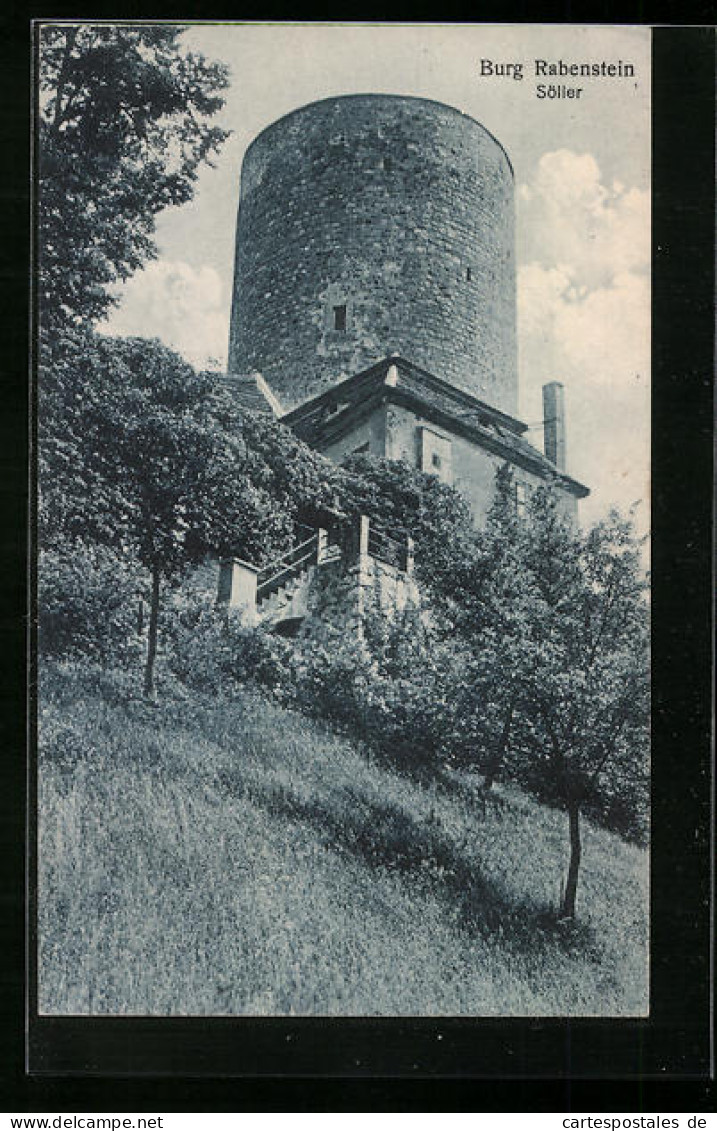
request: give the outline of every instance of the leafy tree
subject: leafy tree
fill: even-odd
[[[496,474],[496,492],[485,526],[463,545],[464,552],[455,556],[452,577],[451,603],[444,625],[446,635],[460,642],[464,652],[465,678],[462,683],[458,708],[460,714],[471,720],[475,742],[473,751],[463,751],[483,768],[485,788],[490,789],[506,758],[516,706],[518,682],[522,665],[528,658],[524,611],[527,594],[517,559],[518,549],[517,541],[518,521],[513,500],[512,473],[506,464]]]
[[[103,317],[115,301],[108,289],[124,280],[156,254],[153,238],[155,217],[161,209],[191,200],[200,166],[210,161],[228,135],[209,121],[223,105],[222,92],[228,84],[227,68],[181,48],[181,28],[162,26],[110,26],[79,24],[44,24],[39,37],[39,194],[38,198],[39,302],[41,325],[46,329],[69,323],[90,323]]]
[[[561,913],[567,918],[574,917],[581,852],[580,814],[587,810],[632,837],[643,832],[647,793],[646,767],[648,688],[646,581],[640,567],[640,548],[629,522],[615,514],[583,535],[561,512],[557,495],[549,483],[534,492],[524,515],[517,514],[511,471],[505,466],[498,471],[495,499],[485,526],[470,540],[452,542],[451,602],[444,602],[439,627],[460,657],[462,674],[453,705],[458,756],[480,765],[488,789],[501,769],[547,800],[564,805],[569,816],[570,860]]]
[[[570,858],[561,911],[563,918],[574,918],[581,854],[580,815],[587,808],[615,815],[621,807],[633,815],[633,827],[646,803],[646,761],[649,693],[648,672],[648,616],[645,595],[647,583],[640,566],[640,547],[630,523],[615,513],[583,535],[560,514],[555,494],[548,488],[535,491],[524,520],[514,530],[519,583],[525,592],[520,612],[525,652],[517,658],[516,745],[521,753],[517,771],[527,785],[547,799],[560,801],[568,811]]]
[[[223,431],[216,421],[214,384],[156,340],[105,338],[79,333],[65,337],[47,360],[38,416],[41,461],[40,522],[41,550],[78,539],[105,546],[140,562],[152,578],[145,691],[153,694],[158,620],[162,585],[213,550],[254,555],[285,538],[292,522],[270,494],[244,473],[248,458],[240,433]]]
[[[48,354],[40,406],[40,547],[51,548],[77,538],[107,546],[139,561],[152,577],[145,692],[152,695],[162,586],[211,553],[238,555],[261,564],[290,541],[296,517],[297,499],[278,477],[266,454],[273,443],[274,466],[292,461],[299,468],[303,449],[307,471],[302,472],[300,495],[322,497],[325,487],[327,461],[307,450],[277,422],[241,418],[211,375],[196,373],[187,363],[156,340],[104,338],[79,332],[63,337],[62,347]]]
[[[231,430],[239,428],[254,462],[250,470],[256,485],[262,485],[289,506],[296,522],[315,526],[324,525],[333,518],[340,521],[347,517],[346,501],[353,481],[341,468],[299,440],[287,426],[267,415],[247,413],[242,415],[229,403],[229,415],[223,416],[223,425]]]
[[[456,562],[471,551],[473,528],[468,503],[459,492],[441,482],[437,477],[412,468],[404,460],[390,460],[355,454],[342,464],[347,475],[341,486],[340,506],[349,515],[363,514],[398,540],[409,535],[414,539],[416,571],[422,586],[428,590],[434,600],[447,599],[455,588]]]

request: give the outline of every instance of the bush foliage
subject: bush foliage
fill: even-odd
[[[146,585],[142,573],[110,549],[77,541],[61,549],[49,549],[40,556],[38,586],[38,624],[40,648],[45,655],[56,657],[85,656],[110,663],[139,662],[143,649],[140,627],[141,604],[146,597]]]

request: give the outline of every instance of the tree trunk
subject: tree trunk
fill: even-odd
[[[571,797],[568,802],[568,809],[570,840],[570,859],[567,879],[561,912],[561,918],[574,918],[578,878],[581,856],[581,850],[580,827],[579,823],[580,809],[579,801]]]
[[[504,723],[500,738],[493,755],[488,764],[484,778],[483,784],[484,790],[490,790],[494,783],[495,778],[502,765],[509,739],[514,711],[514,705],[511,701]]]
[[[144,679],[144,696],[153,700],[156,696],[155,681],[155,665],[157,646],[161,574],[158,566],[155,562],[152,567],[152,582],[147,654]]]

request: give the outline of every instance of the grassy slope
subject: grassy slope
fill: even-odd
[[[503,786],[483,812],[467,782],[446,782],[438,791],[412,782],[370,759],[347,740],[248,691],[228,702],[168,703],[155,709],[114,699],[66,669],[48,673],[41,717],[40,857],[40,1011],[53,1013],[236,1014],[632,1015],[646,1011],[646,934],[647,866],[645,853],[586,823],[578,923],[573,929],[554,925],[545,913],[557,903],[565,862],[565,816]]]

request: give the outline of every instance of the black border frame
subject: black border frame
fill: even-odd
[[[604,1081],[611,1079],[612,1109],[644,1109],[648,1094],[693,1083],[693,1108],[708,1111],[714,1070],[710,1057],[711,631],[712,406],[714,271],[714,31],[709,27],[656,28],[653,37],[653,225],[655,253],[653,272],[654,753],[656,772],[653,805],[653,1013],[647,1021],[408,1019],[30,1019],[35,1076],[26,1076],[19,1039],[24,1029],[23,912],[23,810],[15,801],[1,826],[2,865],[10,867],[10,883],[2,887],[10,943],[0,987],[9,1009],[3,1009],[5,1087],[34,1101],[29,1110],[56,1107],[64,1095],[76,1111],[84,1099],[111,1089],[117,1102],[181,1111],[202,1096],[210,1097],[206,1110],[221,1110],[223,1096],[262,1095],[276,1108],[277,1078],[301,1072],[304,1080],[283,1080],[281,1089],[295,1110],[308,1094],[311,1110],[329,1110],[360,1096],[388,1107],[389,1081],[416,1097],[418,1108],[402,1102],[392,1110],[429,1110],[436,1079],[458,1099],[489,1094],[496,1110],[530,1110],[530,1095],[553,1096],[542,1109],[605,1108]],[[25,589],[22,579],[25,550],[27,406],[26,402],[27,178],[6,190],[3,232],[13,250],[8,278],[14,303],[4,306],[5,351],[15,362],[6,380],[2,429],[4,546],[2,644],[2,725],[6,751],[22,751],[26,720],[23,682]],[[4,123],[19,170],[26,169],[28,95],[18,113],[18,92],[27,90],[27,24],[5,38],[3,81],[11,81],[12,100],[2,101]],[[22,758],[2,761],[2,798],[18,799],[25,792]],[[235,1073],[240,1058],[245,1079],[217,1079]],[[56,1078],[67,1070],[81,1075]]]

